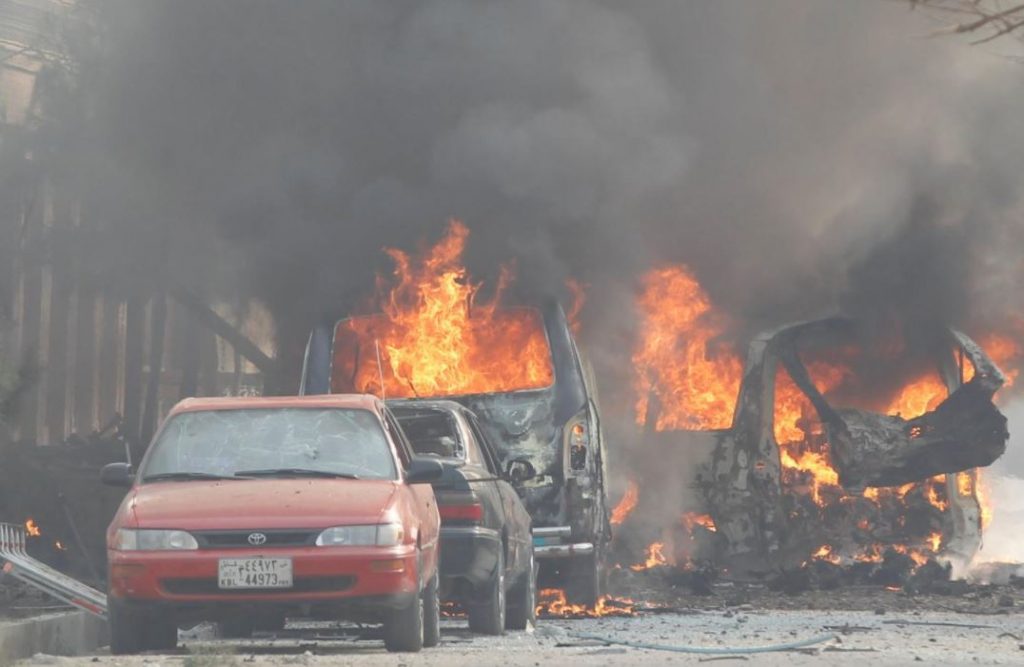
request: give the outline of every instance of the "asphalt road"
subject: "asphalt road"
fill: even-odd
[[[102,652],[73,659],[39,655],[17,664],[42,665],[176,666],[195,667],[266,665],[418,665],[444,667],[487,665],[632,665],[644,663],[695,664],[714,660],[772,665],[903,665],[919,662],[927,664],[1024,665],[1024,615],[990,615],[926,612],[890,613],[800,610],[735,610],[645,615],[636,617],[571,620],[542,620],[533,631],[510,633],[500,638],[471,635],[460,620],[444,620],[442,645],[418,654],[387,654],[374,631],[326,624],[291,625],[277,637],[262,637],[246,642],[212,640],[202,629],[185,637],[177,654],[112,657]],[[707,649],[738,648],[793,643],[826,635],[831,638],[806,649],[730,657],[637,648],[587,639],[582,635],[598,635],[611,640]]]

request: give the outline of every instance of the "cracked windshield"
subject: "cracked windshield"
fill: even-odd
[[[284,476],[307,473],[375,479],[395,479],[396,471],[388,442],[377,417],[371,411],[348,409],[246,409],[185,412],[172,418],[153,445],[153,452],[141,475],[145,481],[172,475],[231,477],[244,472],[248,476]]]

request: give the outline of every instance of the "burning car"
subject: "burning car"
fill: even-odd
[[[393,651],[416,651],[439,642],[438,547],[439,519],[430,483],[442,475],[438,461],[413,457],[393,416],[381,402],[369,396],[322,396],[299,398],[187,399],[173,408],[134,475],[128,463],[112,463],[103,469],[103,482],[131,488],[108,528],[108,608],[113,654],[175,647],[178,626],[209,619],[252,630],[259,615],[292,613],[324,615],[384,624],[385,647]]]
[[[361,390],[396,397],[444,398],[458,402],[477,415],[488,439],[494,444],[505,470],[515,467],[527,474],[520,474],[520,492],[533,520],[535,552],[541,564],[541,576],[565,586],[570,600],[583,604],[595,604],[601,593],[604,550],[611,535],[604,488],[604,446],[593,374],[573,339],[564,311],[556,301],[550,301],[541,309],[525,307],[482,310],[469,316],[468,322],[493,338],[474,347],[482,356],[466,360],[470,380],[455,378],[428,384],[416,383],[416,369],[431,364],[430,356],[416,357],[415,350],[426,347],[412,336],[407,349],[403,343],[404,330],[385,314],[345,318],[314,330],[307,349],[301,390],[305,395]],[[487,350],[515,351],[516,359],[486,357]]]

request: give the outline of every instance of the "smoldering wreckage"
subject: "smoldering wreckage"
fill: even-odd
[[[529,474],[516,482],[532,518],[539,567],[538,617],[626,616],[690,605],[751,586],[775,596],[860,583],[909,591],[954,591],[981,546],[987,511],[980,469],[1002,456],[1008,439],[1007,420],[993,400],[1008,379],[982,346],[963,332],[947,329],[933,335],[923,355],[902,341],[879,340],[877,331],[859,320],[836,316],[786,325],[753,337],[743,363],[733,352],[712,352],[718,331],[705,316],[713,308],[691,271],[679,264],[650,272],[647,289],[698,297],[696,312],[670,298],[645,311],[645,294],[638,298],[642,331],[633,354],[637,455],[628,464],[609,454],[589,362],[574,337],[579,304],[510,307],[501,289],[485,300],[460,263],[467,228],[453,221],[445,238],[419,258],[392,251],[398,271],[364,316],[331,316],[310,335],[300,393],[382,392],[392,398],[445,395],[476,411],[506,466],[528,464]],[[105,616],[103,526],[120,494],[97,495],[95,481],[102,464],[123,459],[124,440],[98,436],[53,447],[19,449],[18,479],[8,479],[8,509],[28,517],[24,525],[4,527],[2,554],[12,576],[64,601]],[[857,384],[857,374],[879,359],[901,371],[884,392]],[[989,335],[984,339],[1008,364],[1016,362],[1019,348],[1003,336]],[[454,367],[445,364],[446,346],[464,346]],[[607,502],[608,489],[625,481],[625,491],[613,506]],[[513,350],[519,355],[515,367],[506,362]],[[913,365],[901,367],[901,357],[914,357]]]

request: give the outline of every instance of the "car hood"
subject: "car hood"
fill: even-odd
[[[126,504],[128,527],[185,529],[189,530],[302,528],[323,528],[335,525],[377,523],[395,495],[399,482],[382,480],[315,479],[270,479],[266,480],[164,482],[141,485],[134,488]]]

